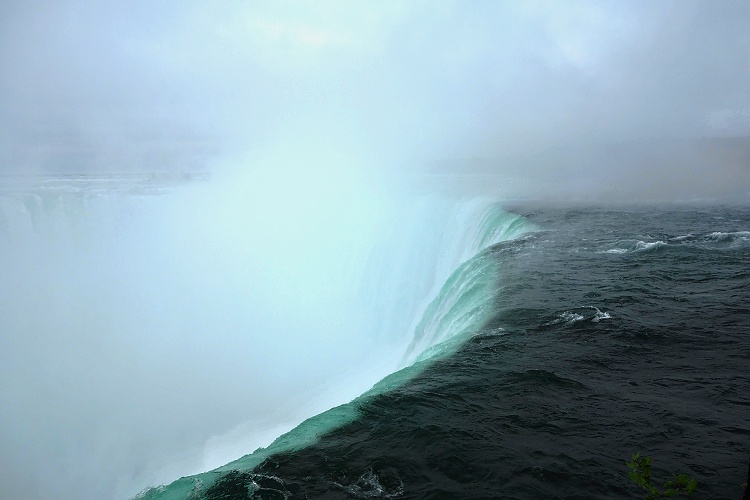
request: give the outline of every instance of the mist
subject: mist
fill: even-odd
[[[379,268],[418,224],[398,218],[412,187],[451,177],[456,188],[511,201],[592,202],[747,202],[750,191],[750,7],[747,2],[380,2],[371,5],[342,2],[55,2],[9,0],[0,5],[0,176],[10,192],[21,178],[65,175],[160,174],[181,178],[203,173],[212,180],[153,197],[78,200],[62,196],[46,206],[15,195],[5,198],[2,214],[0,336],[2,343],[0,497],[22,498],[123,498],[148,485],[209,468],[263,445],[304,417],[355,396],[391,367],[386,354],[355,370],[362,379],[346,387],[329,383],[334,374],[353,371],[356,355],[383,345],[382,331],[363,338],[347,335],[375,313],[359,292],[369,286],[357,261]],[[393,267],[386,289],[399,290],[399,266]],[[262,330],[270,333],[263,339],[238,333]],[[249,364],[256,381],[235,371]],[[382,261],[372,260],[372,247],[384,249]],[[348,312],[333,319],[324,313],[334,309]],[[275,336],[286,340],[278,345],[263,342]]]
[[[215,169],[225,156],[296,147],[296,143],[322,142],[342,146],[356,159],[369,158],[382,169],[411,170],[447,160],[526,158],[545,150],[563,147],[576,164],[578,151],[648,141],[748,136],[750,132],[748,6],[743,2],[572,2],[563,6],[550,2],[501,3],[477,1],[468,6],[452,2],[385,2],[373,7],[338,2],[276,4],[229,2],[208,6],[195,2],[166,2],[157,7],[142,1],[125,5],[76,1],[62,4],[5,1],[0,29],[0,111],[2,171],[10,175],[29,172]],[[719,167],[728,185],[736,187],[735,174],[747,186],[746,167],[723,169],[723,159],[709,155],[702,169],[694,167],[682,190],[665,191],[665,198],[701,195],[699,187]],[[631,164],[628,175],[611,177],[627,193],[635,192],[660,166]],[[527,161],[523,168],[526,177],[543,177],[558,168],[554,162]],[[603,159],[575,174],[608,178],[619,168]],[[500,175],[517,166],[495,160],[493,173]],[[560,197],[586,194],[565,192]]]

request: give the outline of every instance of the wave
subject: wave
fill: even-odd
[[[598,307],[592,306],[584,306],[561,312],[556,318],[545,323],[541,326],[550,326],[562,324],[565,326],[570,326],[585,320],[597,323],[603,320],[612,318],[609,312],[600,310]]]
[[[707,239],[717,242],[724,242],[732,244],[744,244],[750,242],[750,231],[736,231],[732,232],[713,232],[708,234]]]
[[[708,250],[725,249],[732,250],[745,247],[750,241],[750,231],[734,231],[724,232],[717,231],[709,233],[681,235],[670,237],[666,240],[657,240],[649,241],[637,240],[623,241],[616,247],[601,251],[599,253],[614,254],[643,253],[650,253],[665,250],[690,249]]]
[[[666,247],[668,243],[658,240],[660,241],[646,242],[642,241],[638,241],[635,246],[635,251],[651,251]]]

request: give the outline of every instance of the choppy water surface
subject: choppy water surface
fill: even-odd
[[[298,452],[272,456],[253,470],[221,473],[221,479],[201,492],[201,498],[635,498],[639,493],[627,477],[625,461],[634,450],[654,456],[655,482],[665,482],[670,471],[690,473],[699,479],[699,498],[741,498],[750,452],[750,320],[750,210],[742,208],[534,209],[517,206],[514,210],[542,228],[539,232],[492,247],[493,256],[501,263],[493,318],[453,355],[437,361],[405,385],[362,401],[357,420],[327,435],[316,444]]]

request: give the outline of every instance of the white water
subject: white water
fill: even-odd
[[[457,265],[477,250],[466,246],[468,223],[486,207],[486,202],[461,203],[443,196],[395,194],[355,171],[326,165],[324,178],[316,168],[293,168],[277,165],[173,190],[158,196],[111,191],[87,193],[85,188],[9,191],[0,197],[0,276],[0,339],[2,451],[0,498],[124,498],[146,487],[216,467],[269,442],[306,418],[358,396],[385,375],[398,368],[422,312]]]

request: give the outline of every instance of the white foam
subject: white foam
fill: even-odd
[[[713,232],[708,235],[709,238],[716,241],[722,241],[731,240],[737,238],[744,240],[750,238],[750,231],[737,231],[735,232]]]
[[[593,319],[592,317],[592,322],[598,322],[605,319],[610,319],[611,315],[607,312],[603,312],[599,309],[595,307],[593,308],[597,311]]]
[[[649,251],[668,246],[666,242],[660,240],[658,241],[650,242],[638,241],[635,246],[635,251]]]
[[[690,233],[686,235],[680,235],[669,239],[672,241],[683,241],[687,239],[691,238],[694,236]]]
[[[567,325],[573,324],[584,319],[584,316],[578,313],[571,311],[566,311],[559,314],[557,318],[543,325],[548,326],[563,323]]]
[[[550,326],[563,323],[566,325],[571,325],[577,323],[586,319],[588,315],[582,314],[573,310],[565,311],[559,314],[557,318],[544,324],[544,326]],[[598,322],[605,319],[610,319],[611,316],[608,312],[602,311],[597,307],[593,306],[583,306],[577,309],[592,309],[595,311],[594,316],[589,318],[593,322]]]

